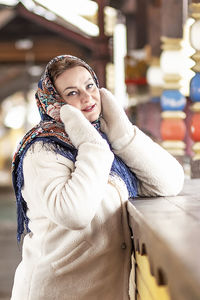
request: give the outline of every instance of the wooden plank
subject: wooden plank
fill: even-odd
[[[172,299],[179,300],[200,300],[200,261],[199,257],[200,249],[200,237],[199,233],[200,223],[200,179],[194,179],[192,180],[186,180],[183,191],[179,196],[173,197],[143,198],[128,203],[128,209],[130,217],[130,222],[133,232],[135,246],[141,251],[143,244],[149,257],[151,271],[155,276],[158,283],[163,280],[168,283]]]

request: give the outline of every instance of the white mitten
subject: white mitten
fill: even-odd
[[[60,117],[65,126],[65,129],[70,138],[70,139],[75,147],[77,148],[82,144],[87,142],[97,144],[101,144],[107,147],[109,147],[107,143],[101,136],[91,123],[87,120],[80,110],[70,105],[66,104],[61,107],[60,112]]]
[[[135,131],[134,127],[130,121],[129,120],[124,110],[117,101],[111,92],[104,88],[101,88],[100,91],[102,107],[102,117],[100,121],[101,125],[101,129],[107,136],[114,150],[119,150],[126,146],[132,139],[135,135]]]

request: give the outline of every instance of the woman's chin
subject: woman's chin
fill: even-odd
[[[100,114],[101,113],[97,113],[93,114],[84,114],[84,115],[88,120],[89,122],[93,122],[97,120],[99,118]]]

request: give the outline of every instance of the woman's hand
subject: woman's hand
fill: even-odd
[[[75,147],[77,148],[82,144],[87,142],[92,143],[106,145],[104,146],[109,147],[106,141],[105,141],[94,127],[86,118],[81,111],[74,107],[70,105],[66,104],[61,107],[60,112],[60,117],[65,126],[65,129],[70,138],[70,139]]]
[[[101,124],[101,129],[107,136],[112,146],[115,150],[121,150],[119,149],[123,147],[134,137],[135,131],[134,133],[134,128],[132,124],[129,120],[124,110],[120,105],[112,94],[111,92],[104,88],[101,88],[100,91],[102,107],[102,117],[100,122]]]

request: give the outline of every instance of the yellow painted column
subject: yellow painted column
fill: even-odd
[[[155,277],[151,275],[150,270],[150,266],[149,262],[148,257],[147,255],[140,255],[136,250],[136,285],[138,293],[137,298],[137,300],[170,300],[169,292],[167,286],[159,286],[156,281]]]

